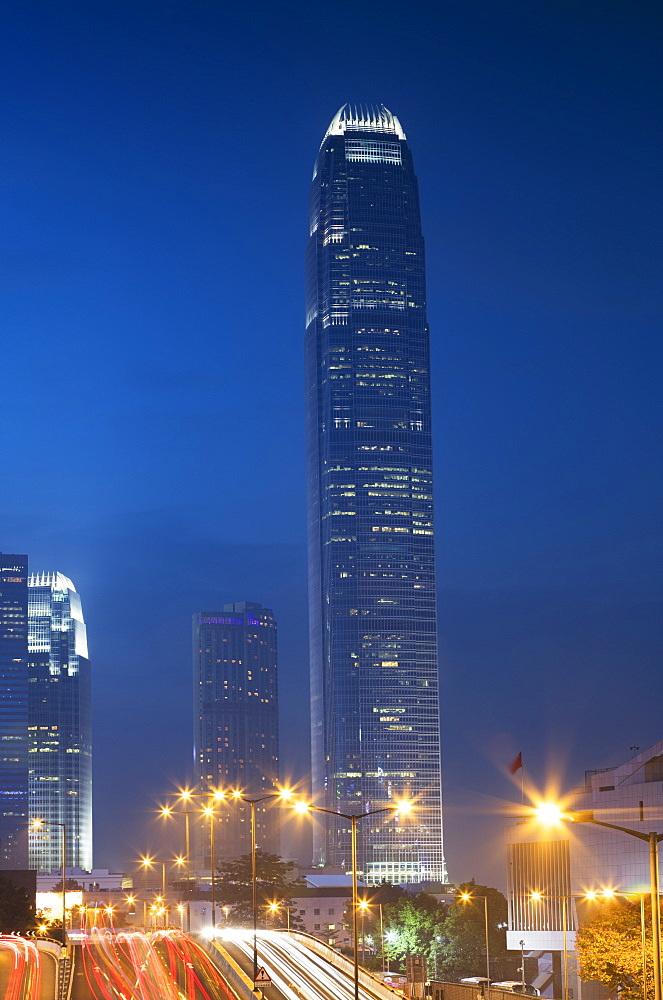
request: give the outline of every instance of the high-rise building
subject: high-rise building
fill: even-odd
[[[90,870],[92,866],[92,758],[91,735],[91,687],[86,630],[79,596],[72,581],[59,572],[30,574],[28,581],[28,710],[29,812],[31,821],[42,820],[43,826],[30,828],[29,845],[30,867],[50,872],[62,865],[62,827],[56,824],[65,824],[67,845],[66,866]]]
[[[240,788],[246,796],[257,797],[276,791],[279,778],[278,696],[277,677],[277,627],[272,611],[256,603],[240,602],[224,605],[222,611],[203,612],[193,615],[194,712],[194,753],[197,782],[201,791]],[[246,805],[238,802],[218,808],[215,821],[215,851],[217,857],[233,858],[249,852],[251,843],[249,819]],[[278,810],[267,802],[256,806],[256,840],[260,849],[279,854]],[[199,838],[198,855],[204,866],[209,868],[209,838],[204,835]]]
[[[28,757],[27,734],[28,712],[28,556],[0,553],[0,869],[19,869],[28,867]]]
[[[313,791],[319,806],[346,813],[380,808],[404,796],[417,800],[412,818],[378,818],[360,826],[360,868],[367,883],[447,881],[442,842],[440,739],[428,327],[426,313],[424,249],[416,178],[406,136],[397,118],[383,106],[356,109],[346,104],[334,117],[324,137],[314,169],[310,203],[310,235],[307,253],[307,307],[306,350],[309,576]],[[350,865],[349,824],[341,820],[315,826],[314,864]]]

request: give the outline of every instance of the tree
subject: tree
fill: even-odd
[[[486,975],[485,921],[484,902],[483,897],[487,899],[489,930],[489,946],[491,961],[502,959],[506,956],[506,945],[507,903],[503,894],[494,888],[477,884],[473,881],[459,885],[456,898],[449,908],[439,949],[439,973],[452,980],[474,975]],[[465,901],[461,898],[461,894],[468,894],[470,899]]]
[[[383,913],[385,940],[385,955],[392,961],[403,962],[408,954],[424,955],[430,961],[434,962],[443,933],[447,910],[446,906],[427,893],[422,892],[415,896],[404,894],[401,899],[384,907]]]
[[[294,862],[286,862],[277,855],[256,849],[256,869],[257,905],[262,909],[274,902],[287,905],[299,889],[305,886],[305,881],[293,877],[296,866]],[[220,863],[217,867],[219,877],[216,883],[219,905],[232,907],[234,921],[249,925],[252,921],[252,873],[251,854],[246,854],[234,860]],[[297,922],[293,917],[293,924]]]
[[[83,891],[83,887],[75,878],[68,877],[65,881],[66,892],[79,891]],[[52,892],[57,893],[62,893],[62,878],[52,887]]]
[[[581,925],[577,932],[576,943],[581,979],[586,980],[597,980],[626,997],[643,1000],[643,972],[640,909],[639,904],[622,897],[602,902],[597,913]],[[647,993],[653,992],[652,959],[652,948],[648,941],[646,950],[647,972]],[[652,906],[645,901],[645,924],[650,921]]]
[[[35,930],[36,924],[34,906],[26,889],[16,886],[14,882],[5,876],[0,874],[0,933],[25,933]]]

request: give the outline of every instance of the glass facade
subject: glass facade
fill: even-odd
[[[41,819],[45,825],[29,832],[30,867],[51,873],[62,865],[61,828],[47,823],[65,824],[67,840],[66,865],[90,871],[92,867],[92,773],[90,668],[85,625],[79,596],[71,580],[57,572],[31,574],[28,579],[28,716],[29,806],[30,820]]]
[[[27,643],[28,623],[28,559],[26,555],[0,554],[0,869],[24,869],[28,867],[28,757],[27,748],[28,694],[28,647]]]
[[[310,235],[307,251],[306,351],[309,572],[313,792],[318,804],[337,812],[361,812],[380,808],[402,797],[415,798],[417,809],[411,818],[386,816],[359,824],[360,867],[367,883],[447,881],[442,843],[441,784],[428,325],[426,315],[424,245],[412,157],[399,121],[385,108],[355,108],[345,105],[332,120],[316,160],[310,199]],[[314,864],[350,866],[349,823],[340,820],[315,826]]]
[[[222,611],[204,612],[193,615],[194,725],[194,752],[197,781],[200,790],[241,789],[245,795],[256,798],[276,790],[279,778],[278,696],[277,677],[277,627],[272,611],[256,603],[241,602],[225,605]],[[217,858],[234,858],[249,852],[251,847],[248,805],[239,802],[218,807],[215,822],[215,854]],[[256,838],[259,848],[274,853],[280,853],[278,809],[267,803],[256,806]],[[210,857],[208,826],[197,835],[197,853],[204,867],[209,867]]]

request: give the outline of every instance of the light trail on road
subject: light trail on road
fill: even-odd
[[[287,1000],[354,1000],[354,983],[352,975],[334,967],[326,960],[289,935],[275,931],[259,931],[258,938],[259,965],[264,965],[274,983]],[[233,946],[241,952],[244,959],[250,959],[252,972],[253,950],[253,931],[230,929],[217,936],[222,946]],[[360,1000],[375,1000],[375,994],[360,983]],[[249,968],[245,960],[243,964],[245,971]]]
[[[3,972],[7,974],[7,982],[5,987],[4,1000],[41,1000],[40,996],[42,968],[40,954],[34,941],[12,935],[0,935],[0,966]]]
[[[138,931],[114,931],[108,928],[93,928],[80,937],[80,950],[88,992],[86,1000],[91,996],[95,1000],[236,1000],[234,995],[200,945],[179,930],[159,931],[149,934]],[[72,999],[77,1000],[75,990]]]

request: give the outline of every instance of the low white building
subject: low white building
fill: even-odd
[[[350,875],[337,873],[337,874],[321,871],[299,873],[306,882],[306,888],[300,889],[292,901],[291,912],[297,919],[298,928],[316,937],[333,947],[341,948],[351,946],[351,935],[344,923],[345,912],[352,899],[352,879]],[[359,879],[360,894],[367,890],[365,884]]]

